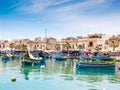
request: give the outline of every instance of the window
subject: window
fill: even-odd
[[[89,47],[92,47],[93,46],[93,42],[91,40],[89,43]]]

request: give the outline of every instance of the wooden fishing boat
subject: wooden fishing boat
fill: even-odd
[[[115,65],[113,64],[78,64],[75,66],[79,69],[91,69],[89,68],[96,69],[115,69]]]
[[[43,57],[34,57],[30,52],[29,50],[28,53],[27,52],[22,61],[22,65],[32,65],[32,66],[36,65],[40,65],[41,62],[43,62],[45,61],[41,58]]]
[[[91,63],[90,60],[86,62],[84,62],[86,61],[82,62],[76,64],[76,68],[81,69],[91,69],[89,68],[96,69],[115,69],[115,60],[113,59],[114,60],[107,61],[95,60],[97,61],[93,60],[95,61],[91,60]]]
[[[22,60],[22,65],[24,66],[25,65],[29,65],[33,66],[36,65],[40,65],[40,61],[36,61],[28,60]]]

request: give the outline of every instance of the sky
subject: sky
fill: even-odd
[[[32,40],[37,37],[45,37],[45,29],[47,32],[46,36],[49,37],[53,37],[57,39],[60,39],[68,37],[87,36],[88,34],[95,33],[100,33],[108,35],[116,35],[120,34],[120,0],[0,0],[0,40],[4,40],[21,39],[25,38],[32,39]]]

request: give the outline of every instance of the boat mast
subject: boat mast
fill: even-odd
[[[47,47],[47,28],[45,28],[45,43],[46,45],[45,50]]]
[[[45,28],[45,40],[47,37],[47,28]]]

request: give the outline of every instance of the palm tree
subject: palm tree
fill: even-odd
[[[64,45],[65,48],[66,46],[67,52],[71,47],[71,46],[67,41]]]
[[[115,49],[117,46],[117,45],[114,40],[113,42],[112,40],[111,45],[113,47],[113,51],[115,51]]]
[[[26,45],[22,44],[24,45],[19,45],[15,46],[16,49],[21,50],[27,50],[27,45]]]
[[[56,43],[55,48],[57,51],[60,50],[60,44],[57,44]]]
[[[95,48],[96,52],[97,51],[101,50],[101,47],[97,45]]]
[[[84,48],[83,45],[80,44],[76,47],[80,50]]]
[[[46,45],[45,50],[50,50]]]
[[[21,50],[21,45],[17,45],[16,44],[15,49],[20,50]]]
[[[9,48],[11,48],[11,53],[14,47],[14,43],[10,43]]]
[[[21,45],[21,50],[27,50],[27,45],[23,45],[25,44]]]

